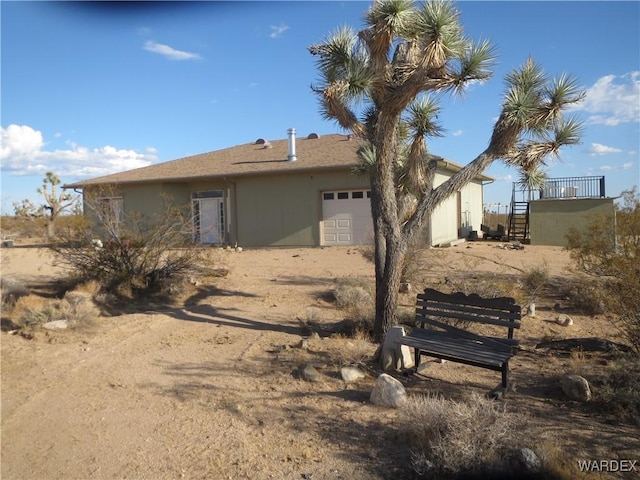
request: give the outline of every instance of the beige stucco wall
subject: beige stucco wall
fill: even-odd
[[[247,246],[315,246],[320,244],[320,223],[322,218],[321,203],[321,192],[325,190],[368,188],[368,179],[357,176],[348,171],[323,172],[247,177],[238,177],[235,182],[235,198],[232,202],[232,209],[236,209],[237,219],[237,240],[240,245]]]
[[[321,192],[328,190],[369,188],[369,181],[346,170],[334,171],[261,175],[185,183],[167,183],[120,185],[116,193],[123,198],[125,214],[137,213],[149,218],[161,213],[163,206],[160,200],[163,195],[173,199],[174,204],[190,208],[192,193],[219,190],[224,191],[225,211],[225,241],[242,246],[320,246],[320,225],[322,218]],[[425,232],[425,241],[433,245],[443,244],[459,238],[461,223],[468,222],[468,230],[479,230],[482,214],[482,184],[476,181],[465,186],[460,193],[462,214],[458,210],[457,194],[453,195],[437,207],[431,219],[429,232]],[[436,175],[436,186],[448,179],[450,172],[440,171]]]
[[[566,236],[570,228],[574,227],[580,230],[586,230],[590,219],[595,215],[605,215],[613,217],[614,213],[614,203],[612,198],[598,198],[594,199],[571,199],[539,200],[530,202],[530,236],[532,245],[566,246],[567,242]]]
[[[440,204],[433,212],[430,223],[430,243],[434,246],[445,244],[467,235],[472,230],[479,231],[482,219],[483,199],[483,189],[480,181],[473,181],[460,190],[460,205],[458,205],[458,194],[453,194]],[[449,178],[450,172],[437,172],[435,180],[436,187],[441,184]]]

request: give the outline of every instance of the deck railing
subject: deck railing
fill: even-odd
[[[518,183],[514,183],[513,188],[514,200],[524,202],[533,200],[546,199],[591,198],[603,198],[606,196],[605,191],[605,176],[586,176],[584,177],[572,177],[548,178],[542,188],[530,189]]]

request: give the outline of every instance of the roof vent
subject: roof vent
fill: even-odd
[[[295,128],[291,128],[287,131],[288,135],[289,151],[288,157],[288,161],[291,162],[295,162],[297,159],[296,153],[295,132],[296,134]]]
[[[265,144],[267,140],[260,138],[255,141],[255,143],[256,145]]]
[[[308,135],[307,139],[318,139],[319,137],[319,135],[315,133],[312,133]]]

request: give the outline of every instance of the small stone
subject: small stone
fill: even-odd
[[[321,380],[321,376],[319,372],[311,365],[305,365],[302,369],[300,373],[301,374],[301,378],[309,382],[318,382]]]
[[[569,316],[565,314],[561,314],[556,318],[556,322],[558,325],[565,326],[569,326],[573,325],[573,321]]]
[[[66,320],[55,320],[57,321],[53,321],[42,324],[43,328],[50,330],[67,329],[68,327],[68,321]]]
[[[308,339],[301,339],[300,343],[299,343],[298,347],[302,349],[307,349],[309,348],[309,344]]]
[[[356,367],[342,367],[340,371],[341,377],[347,383],[356,381],[365,377],[365,374]]]
[[[387,374],[382,373],[378,378],[370,397],[370,402],[376,405],[385,406],[393,408],[398,408],[404,405],[407,400],[407,395],[404,387],[401,382]]]
[[[536,455],[534,451],[528,448],[521,448],[512,459],[512,463],[517,469],[529,472],[538,472],[541,467],[541,462],[537,455]]]
[[[591,400],[591,392],[589,383],[584,377],[577,375],[565,375],[561,380],[561,386],[564,393],[570,398],[574,400],[585,402]]]
[[[400,284],[399,291],[401,293],[410,293],[412,289],[411,283],[407,282],[403,282]]]

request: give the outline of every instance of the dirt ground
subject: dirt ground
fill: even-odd
[[[211,285],[201,285],[186,306],[100,317],[92,328],[55,332],[38,331],[31,341],[4,330],[1,335],[1,479],[344,479],[411,479],[409,446],[402,432],[402,411],[373,406],[368,400],[379,371],[365,360],[376,348],[364,340],[328,335],[329,326],[345,317],[330,298],[336,280],[347,276],[373,280],[373,266],[354,248],[247,249],[242,252],[220,252],[220,261],[230,274]],[[545,443],[569,461],[620,458],[639,460],[640,440],[637,428],[592,413],[581,404],[565,399],[558,385],[558,376],[584,367],[588,359],[549,353],[534,348],[541,339],[595,336],[617,340],[607,318],[570,314],[575,324],[565,328],[553,323],[565,300],[561,297],[540,300],[535,318],[525,316],[519,336],[525,350],[513,359],[510,373],[517,389],[506,398],[507,408],[528,415],[526,434],[534,449]],[[442,284],[453,271],[472,280],[475,271],[515,276],[535,266],[547,265],[550,275],[561,281],[571,275],[568,255],[561,248],[526,246],[524,250],[504,250],[495,242],[474,242],[436,251],[438,261],[423,268],[424,279]],[[447,362],[430,364],[424,376],[395,375],[404,383],[409,394],[436,393],[459,399],[474,390],[484,394],[499,383],[499,373]],[[63,274],[45,249],[20,246],[2,249],[2,276],[17,278],[35,290]],[[352,384],[340,380],[339,369],[345,358],[360,358],[366,377]],[[312,362],[323,376],[319,383],[306,382],[296,375],[298,367]],[[310,339],[306,349],[298,347],[307,334],[301,323],[311,318],[317,322],[321,337]],[[401,304],[410,310],[415,292],[401,295]]]

